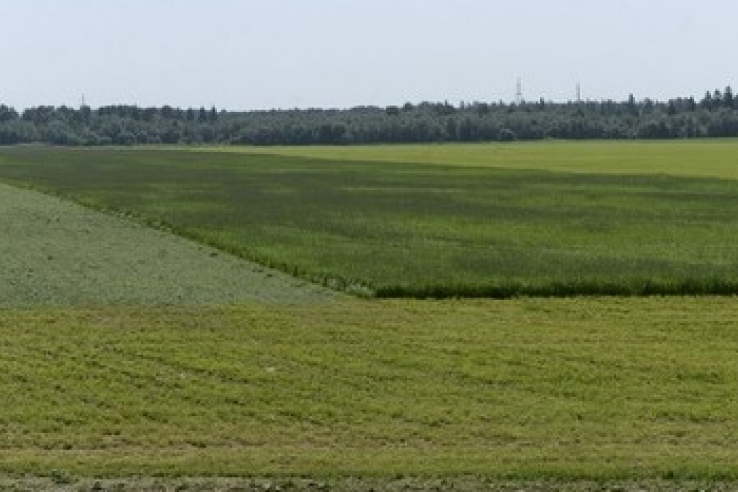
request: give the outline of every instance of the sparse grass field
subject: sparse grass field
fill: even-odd
[[[263,149],[264,155],[246,151],[137,150],[20,148],[0,150],[0,178],[58,193],[94,207],[128,212],[257,261],[314,280],[360,292],[374,292],[380,296],[461,297],[555,296],[574,294],[738,294],[738,221],[738,189],[735,178],[737,141],[712,143],[629,143],[395,147],[337,149],[334,157],[325,149],[297,149]]]

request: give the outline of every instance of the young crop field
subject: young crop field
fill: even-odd
[[[4,398],[0,411],[0,472],[17,476],[57,470],[70,480],[88,477],[311,477],[317,481],[359,476],[391,481],[404,476],[455,481],[457,477],[496,480],[695,480],[705,482],[738,478],[738,409],[734,402],[738,344],[735,336],[737,300],[729,298],[533,299],[499,301],[351,301],[283,306],[251,303],[229,308],[117,308],[5,310],[0,317],[0,386]]]
[[[738,294],[738,221],[738,193],[735,157],[738,141],[698,143],[611,143],[347,148],[201,150],[175,149],[79,149],[17,148],[0,150],[0,179],[53,192],[97,208],[122,211],[196,239],[299,276],[357,293],[391,297],[509,297],[519,295],[552,296],[584,294],[617,295],[668,294]]]

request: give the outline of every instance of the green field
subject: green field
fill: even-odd
[[[220,151],[228,153],[264,154],[346,161],[400,162],[460,167],[509,168],[569,173],[631,175],[665,174],[675,176],[738,179],[738,168],[733,158],[737,143],[734,139],[703,140],[629,141],[534,142],[522,144],[406,145],[279,147],[229,147],[193,149],[205,152]]]
[[[139,149],[134,150],[19,148],[0,150],[0,179],[53,192],[99,209],[122,211],[256,261],[336,288],[383,297],[508,297],[518,295],[555,296],[579,294],[610,295],[672,294],[738,294],[738,251],[733,240],[738,234],[738,191],[735,179],[737,141],[704,143],[615,143],[343,148],[332,151],[326,148],[233,150]]]
[[[184,476],[441,477],[470,476],[495,478],[612,480],[657,478],[714,480],[738,478],[738,408],[733,404],[738,366],[734,299],[662,299],[515,300],[511,301],[356,301],[286,307],[246,304],[232,308],[195,309],[107,308],[2,312],[0,319],[0,384],[2,388],[0,470],[13,475],[60,469],[73,476]]]
[[[0,185],[0,436],[0,490],[433,490],[735,490],[738,486],[738,408],[734,403],[738,371],[737,298],[732,296],[600,297],[423,300],[355,298],[267,269],[267,264],[364,295],[489,295],[586,293],[733,292],[738,256],[732,243],[738,200],[732,168],[738,141],[696,143],[614,143],[350,148],[112,149],[0,148],[0,181],[20,186]],[[250,264],[226,251],[263,262]]]
[[[251,301],[283,303],[336,299],[336,294],[268,269],[247,263],[208,247],[128,221],[102,214],[56,198],[0,184],[0,219],[2,267],[0,271],[0,307],[25,307],[109,305],[220,305]]]

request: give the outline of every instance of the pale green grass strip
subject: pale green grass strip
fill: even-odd
[[[738,151],[738,140],[734,139],[718,140],[678,141],[607,141],[567,142],[555,141],[502,144],[388,145],[339,147],[333,146],[286,147],[205,147],[193,149],[211,151],[216,150],[232,153],[266,154],[348,161],[402,162],[406,163],[551,171],[558,172],[596,174],[663,174],[676,176],[707,177],[738,179],[738,167],[735,156]]]
[[[36,192],[0,185],[0,307],[50,305],[85,305],[105,303],[142,304],[219,304],[250,300],[284,302],[301,301],[332,298],[337,295],[320,288],[187,240],[125,220],[100,213]]]

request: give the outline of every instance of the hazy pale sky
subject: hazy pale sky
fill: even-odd
[[[514,100],[517,76],[521,76],[526,99],[572,100],[579,81],[585,98],[624,100],[631,91],[638,97],[702,96],[705,90],[738,85],[738,3],[734,0],[425,0],[0,0],[0,102],[20,109],[43,104],[78,106],[83,95],[92,107],[111,104],[206,106],[238,110],[303,107],[342,107],[399,104],[408,101]]]

